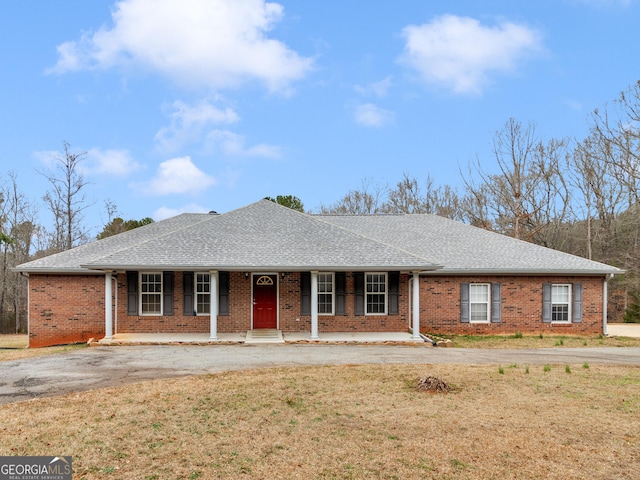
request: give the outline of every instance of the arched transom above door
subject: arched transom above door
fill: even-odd
[[[269,285],[273,285],[274,281],[272,277],[265,275],[261,275],[256,281],[256,285],[264,286]]]

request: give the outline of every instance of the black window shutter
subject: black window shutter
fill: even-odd
[[[582,323],[582,306],[583,290],[583,286],[581,283],[577,283],[572,286],[573,299],[572,314],[574,324],[575,323]]]
[[[174,273],[171,271],[164,271],[163,274],[162,284],[163,296],[163,315],[168,316],[172,316],[174,313],[174,299],[173,295],[174,291]]]
[[[311,277],[310,272],[300,272],[300,281],[301,303],[301,315],[311,315]]]
[[[229,316],[229,272],[219,272],[218,277],[218,315]]]
[[[388,292],[389,298],[389,302],[388,311],[389,315],[395,315],[399,314],[399,282],[400,276],[399,272],[391,272],[388,274],[389,284]]]
[[[355,315],[360,316],[365,314],[365,303],[364,299],[365,295],[365,281],[363,272],[356,272],[353,274],[354,282],[354,307]]]
[[[491,322],[496,323],[501,323],[501,283],[491,283]]]
[[[194,276],[193,272],[183,272],[183,315],[188,316],[193,316],[195,311],[194,308]]]
[[[460,283],[460,319],[461,323],[470,323],[470,300],[469,291],[470,293],[469,283]]]
[[[335,309],[336,307],[335,315],[346,315],[346,272],[335,272]]]
[[[138,272],[132,271],[126,272],[127,278],[127,315],[134,316],[138,314],[138,309],[137,305],[138,301]]]
[[[552,323],[552,284],[546,282],[543,286],[542,293],[542,321],[545,323]]]

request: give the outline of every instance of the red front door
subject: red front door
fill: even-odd
[[[253,329],[273,329],[277,328],[277,275],[255,275],[253,282]]]

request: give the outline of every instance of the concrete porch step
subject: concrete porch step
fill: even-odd
[[[265,343],[284,343],[283,335],[281,331],[276,329],[256,329],[247,331],[245,341],[246,344]]]

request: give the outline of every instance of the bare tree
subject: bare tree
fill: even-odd
[[[361,189],[348,192],[342,199],[332,205],[328,206],[321,205],[320,210],[322,214],[343,214],[347,215],[364,214],[373,214],[382,212],[382,200],[387,189],[378,185],[372,185],[371,180],[363,180]]]
[[[466,175],[461,173],[465,188],[465,193],[460,202],[463,221],[471,225],[491,231],[495,230],[492,220],[493,216],[490,212],[489,206],[490,200],[490,192],[485,178],[482,176],[479,182],[470,165]]]
[[[426,214],[434,214],[448,218],[461,220],[463,216],[460,198],[454,189],[447,185],[436,187],[430,174],[421,185],[417,179],[405,173],[400,181],[396,184],[395,188],[388,191],[387,201],[383,203],[382,210],[387,213]]]
[[[15,332],[22,331],[22,318],[26,318],[27,287],[26,279],[10,269],[15,266],[29,260],[35,226],[36,211],[32,204],[27,200],[18,187],[17,176],[10,172],[8,176],[10,181],[2,185],[0,196],[5,200],[0,205],[0,216],[2,220],[2,230],[6,231],[6,241],[1,242],[0,261],[0,316],[7,318],[12,317],[15,321]]]
[[[401,181],[397,183],[395,189],[389,190],[387,200],[383,205],[382,209],[386,212],[391,213],[432,213],[431,208],[432,206],[428,195],[433,186],[433,181],[429,175],[426,180],[426,191],[424,194],[415,176],[414,178],[405,173]]]
[[[597,136],[607,140],[609,149],[617,153],[609,155],[608,160],[625,173],[627,178],[637,182],[640,162],[640,80],[627,89],[621,92],[613,104],[606,105],[604,109],[595,109],[591,118],[593,130]]]
[[[432,203],[435,209],[434,213],[437,215],[454,220],[463,221],[464,215],[462,204],[462,200],[454,188],[448,185],[442,185],[432,191]]]
[[[530,223],[533,227],[530,233],[530,241],[550,248],[563,249],[567,239],[566,224],[569,219],[571,200],[571,193],[564,168],[568,154],[567,149],[567,142],[563,140],[552,139],[546,143],[540,142],[536,145],[533,154],[533,160],[530,166],[529,175],[536,179],[536,187],[529,191],[530,196],[528,202],[532,207]]]
[[[524,125],[510,118],[494,137],[493,150],[499,173],[495,174],[486,173],[478,160],[463,177],[466,193],[462,202],[465,217],[469,223],[499,232],[520,239],[548,244],[552,241],[553,224],[560,225],[564,220],[568,199],[568,190],[560,168],[565,145],[563,141],[552,140],[546,144],[538,140],[533,124]]]
[[[56,173],[43,174],[50,184],[52,189],[46,193],[43,198],[54,217],[53,250],[65,251],[89,240],[88,231],[83,224],[84,217],[83,212],[90,206],[87,202],[85,195],[85,188],[89,183],[84,178],[80,170],[80,164],[87,152],[72,152],[69,143],[64,142],[64,155],[53,157],[56,164]]]
[[[500,173],[496,174],[486,173],[478,160],[473,170],[470,169],[469,176],[464,178],[471,206],[479,207],[479,202],[485,203],[488,210],[482,214],[488,216],[482,222],[489,222],[494,230],[518,238],[525,236],[524,231],[529,221],[532,210],[531,206],[526,204],[527,199],[531,197],[530,190],[535,187],[535,178],[531,178],[528,173],[536,142],[535,127],[531,124],[525,127],[519,122],[512,118],[505,123],[502,129],[496,132],[493,142],[493,151]]]

